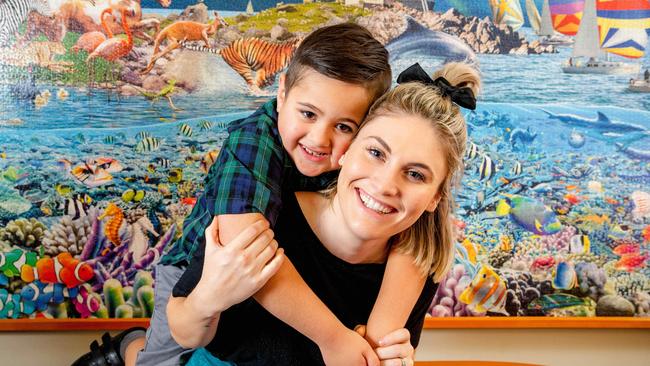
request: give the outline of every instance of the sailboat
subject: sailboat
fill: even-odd
[[[541,26],[541,18],[536,6],[533,0],[526,0],[525,6],[527,15],[530,23],[531,27],[536,34],[539,34]]]
[[[252,16],[254,13],[253,5],[251,0],[249,0],[247,4],[246,11],[245,11],[247,15]]]
[[[650,25],[648,21],[650,17],[650,5],[647,0],[608,0],[600,3],[601,9],[597,9],[596,0],[585,0],[583,14],[576,37],[572,55],[562,69],[566,73],[626,74],[639,72],[641,64],[610,61],[608,53],[612,53],[631,58],[638,58],[643,56],[647,39],[646,28]],[[581,58],[589,58],[585,63]]]
[[[536,32],[540,36],[539,40],[542,45],[567,46],[574,43],[573,39],[555,31],[553,23],[551,8],[548,0],[544,0],[542,10],[542,14],[540,18],[540,24],[539,31]],[[533,0],[526,0],[531,2]],[[532,6],[535,6],[533,2]],[[574,8],[572,9],[576,10],[578,9]],[[529,13],[529,19],[530,17],[530,11]]]
[[[519,0],[489,0],[489,4],[492,10],[493,16],[493,22],[496,24],[504,24],[510,26],[515,32],[523,25],[524,21],[522,10]]]

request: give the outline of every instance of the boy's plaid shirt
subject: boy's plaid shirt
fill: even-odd
[[[195,205],[183,224],[183,234],[168,253],[162,257],[160,264],[186,266],[196,249],[205,243],[204,236],[205,229],[209,226],[214,216],[224,214],[237,214],[257,212],[263,214],[273,227],[276,221],[282,205],[281,199],[282,189],[315,191],[326,187],[339,172],[328,173],[312,178],[300,174],[282,145],[277,126],[276,100],[272,99],[248,117],[231,122],[228,127],[229,135],[224,142],[217,161],[212,165],[204,182],[204,192],[199,196]]]

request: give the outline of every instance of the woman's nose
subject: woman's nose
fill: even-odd
[[[375,170],[374,177],[375,185],[378,193],[387,196],[392,196],[397,195],[399,191],[398,182],[398,172],[397,172],[389,166],[388,166]]]

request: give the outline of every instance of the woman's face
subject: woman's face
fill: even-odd
[[[430,122],[420,117],[403,113],[375,117],[362,128],[343,159],[337,187],[337,195],[346,224],[361,240],[386,239],[410,227],[426,211],[434,212],[439,199],[438,190],[447,173],[447,168],[442,145]]]

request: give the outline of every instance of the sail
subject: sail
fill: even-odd
[[[600,42],[601,48],[608,52],[630,58],[638,58],[643,57],[648,40],[648,36],[647,31],[650,27],[650,2],[647,0],[609,0],[607,1],[599,1],[597,8],[598,24],[600,28]]]
[[[572,57],[580,57],[601,58],[604,53],[600,48],[600,44],[597,20],[596,5],[596,0],[586,0],[584,4],[584,11],[575,40]]]
[[[513,28],[513,30],[517,30],[524,24],[523,14],[519,0],[489,0],[493,15],[493,22],[496,24],[505,24]]]
[[[576,35],[581,20],[584,4],[584,0],[548,0],[554,29],[559,32],[566,35]]]
[[[529,21],[531,25],[531,27],[535,32],[535,33],[539,34],[540,30],[540,26],[541,20],[539,13],[535,4],[533,0],[526,0],[526,10]]]
[[[544,0],[542,10],[540,30],[539,29],[538,35],[543,36],[551,36],[555,34],[555,29],[554,31],[551,15],[550,8],[548,0]]]

